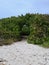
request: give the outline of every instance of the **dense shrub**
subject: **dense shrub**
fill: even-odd
[[[22,30],[22,35],[29,35],[30,31],[29,26],[25,25],[23,25]]]
[[[21,16],[15,17],[14,15],[13,17],[9,17],[9,18],[3,18],[3,19],[0,19],[0,37],[1,39],[7,40],[7,39],[13,39],[14,41],[17,41],[22,39],[22,36],[26,35],[25,36],[28,36],[28,39],[27,40],[28,40],[28,42],[30,42],[30,43],[34,43],[34,44],[45,44],[46,45],[45,43],[49,43],[48,41],[49,41],[49,15],[46,14],[30,14],[29,13],[25,15],[21,15]],[[8,43],[7,44],[8,44]],[[47,45],[48,45],[48,44]]]
[[[28,42],[36,44],[43,44],[43,43],[48,41],[49,39],[46,38],[49,38],[49,31],[48,33],[49,29],[49,24],[47,20],[41,15],[39,16],[40,15],[36,16],[35,17],[34,21],[30,26],[30,34],[28,38]]]

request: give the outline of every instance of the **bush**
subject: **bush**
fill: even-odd
[[[43,15],[43,14],[30,14],[29,13],[23,16],[23,15],[16,17],[14,16],[14,17],[10,17],[10,18],[3,18],[3,19],[0,19],[0,38],[4,39],[4,42],[0,43],[1,46],[2,44],[10,44],[11,42],[13,42],[13,41],[18,41],[22,39],[23,36],[28,36],[28,39],[27,40],[28,40],[28,42],[30,42],[30,43],[39,44],[41,45],[41,44],[44,44],[45,45],[44,42],[47,42],[48,43],[48,40],[49,40],[49,15],[46,15],[46,14]],[[13,41],[9,40],[9,39],[13,39]],[[47,44],[46,44],[47,47]],[[8,40],[7,39],[8,39]]]
[[[34,22],[30,25],[30,34],[28,38],[28,42],[30,42],[30,43],[34,43],[34,44],[40,44],[40,45],[43,44],[44,42],[46,42],[46,41],[48,42],[47,38],[49,37],[49,34],[48,34],[48,28],[49,28],[48,23],[42,16],[41,17],[40,16],[36,16]],[[39,17],[40,17],[40,18]]]
[[[30,31],[29,26],[25,25],[23,25],[22,30],[22,35],[29,35]]]

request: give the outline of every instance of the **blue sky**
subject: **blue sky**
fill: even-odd
[[[49,14],[49,0],[0,0],[0,18],[8,17],[13,16],[17,16],[22,14],[31,13],[36,13]]]

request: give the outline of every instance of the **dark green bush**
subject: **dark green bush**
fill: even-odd
[[[30,34],[28,38],[28,42],[36,44],[42,44],[47,41],[48,41],[47,38],[49,37],[48,30],[49,32],[48,28],[49,28],[48,24],[49,24],[45,19],[44,17],[37,15],[39,16],[35,16],[34,22],[30,25]]]
[[[12,16],[14,17],[0,19],[0,38],[3,39],[4,39],[5,43],[3,43],[4,44],[10,44],[10,42],[8,42],[9,39],[13,39],[15,41],[21,40],[23,36],[28,36],[28,40],[27,38],[28,42],[36,44],[40,44],[40,45],[45,43],[46,41],[49,45],[48,40],[49,42],[49,15],[45,14],[31,14],[27,13],[29,14],[18,16],[19,17]],[[2,44],[2,43],[0,43],[1,46]],[[7,41],[5,41],[6,39]],[[47,45],[46,43],[45,45]],[[6,42],[7,42],[8,43],[6,43]]]
[[[23,25],[22,30],[22,35],[29,35],[30,31],[29,27],[27,25]]]

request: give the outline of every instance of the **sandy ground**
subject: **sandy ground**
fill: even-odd
[[[47,49],[40,47],[36,45],[31,44],[27,44],[27,43],[24,39],[23,41],[17,42],[9,46],[0,46],[0,60],[1,60],[2,58],[3,62],[0,61],[0,64],[1,65],[49,65],[49,49]]]

